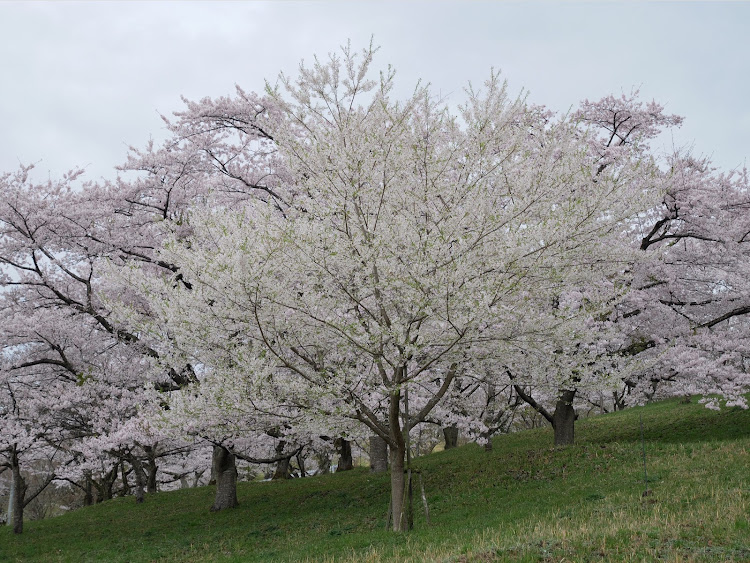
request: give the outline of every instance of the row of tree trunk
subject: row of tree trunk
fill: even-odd
[[[238,506],[237,493],[237,478],[236,457],[225,447],[218,445],[213,448],[212,467],[212,475],[217,487],[211,511],[217,511]],[[370,438],[371,466],[373,472],[385,472],[388,468],[388,449],[385,440],[379,437]],[[353,460],[350,440],[339,438],[333,442],[339,456],[339,461],[336,471],[339,472],[353,469]],[[272,479],[288,479],[291,474],[291,456],[278,461]],[[305,471],[303,466],[300,471]],[[281,451],[284,446],[280,445]]]
[[[215,446],[213,451],[212,474],[216,484],[216,492],[212,512],[238,506],[236,458],[226,447]],[[572,403],[575,391],[566,391],[561,394],[552,417],[555,445],[573,444],[575,415]],[[387,472],[390,464],[397,481],[404,478],[404,459],[399,459],[398,452],[389,451],[386,441],[378,436],[371,436],[369,442],[369,450],[371,471],[377,473]],[[23,533],[23,508],[31,501],[27,497],[27,485],[21,473],[19,464],[12,465],[12,481],[9,505],[9,525],[13,525],[14,533]],[[157,488],[156,480],[157,468],[156,463],[143,464],[140,460],[134,458],[130,462],[135,475],[135,491],[136,502],[141,503],[144,499],[144,492],[155,493]],[[86,478],[84,504],[93,504],[93,488],[96,488],[98,502],[112,498],[112,488],[117,478],[118,470],[117,465],[99,481],[92,480],[89,474]],[[350,441],[339,437],[333,442],[339,456],[337,472],[350,470],[354,467]],[[272,479],[288,479],[291,474],[291,458],[279,459]],[[444,427],[445,450],[457,447],[459,430],[456,426]],[[124,487],[129,487],[123,462],[122,467]]]

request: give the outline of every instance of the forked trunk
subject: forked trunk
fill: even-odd
[[[222,446],[214,446],[213,453],[212,468],[216,481],[216,491],[214,503],[210,511],[217,511],[238,506],[237,495],[237,472],[235,462],[235,456],[227,449]]]
[[[381,437],[376,435],[369,438],[369,451],[371,471],[377,473],[387,472],[388,468],[388,449],[387,442]]]
[[[102,477],[101,481],[94,483],[97,490],[97,497],[96,502],[99,503],[113,498],[113,486],[117,477],[117,465]]]
[[[563,390],[558,398],[553,416],[554,442],[555,446],[563,446],[574,444],[575,413],[573,402],[576,390]]]

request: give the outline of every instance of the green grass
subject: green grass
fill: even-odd
[[[365,470],[284,482],[240,484],[239,491],[240,508],[213,514],[209,512],[214,488],[208,487],[151,495],[143,505],[136,505],[133,498],[118,499],[44,521],[26,522],[24,535],[15,538],[7,527],[0,530],[0,561],[303,561],[308,560],[397,561],[750,561],[750,412],[730,408],[716,414],[698,405],[669,401],[577,422],[577,445],[562,449],[552,448],[549,428],[498,437],[490,454],[472,445],[419,458],[414,463],[423,473],[433,523],[427,526],[416,494],[415,531],[399,535],[384,530],[388,498],[388,475],[371,475]],[[644,497],[639,418],[643,414],[651,495]]]

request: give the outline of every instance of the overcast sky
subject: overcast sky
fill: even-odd
[[[181,95],[190,99],[231,94],[236,83],[246,90],[262,90],[265,78],[273,81],[280,71],[293,74],[300,60],[338,50],[349,38],[357,49],[368,45],[371,35],[381,48],[374,65],[380,69],[391,63],[397,70],[399,87],[407,93],[420,78],[458,104],[468,81],[480,83],[493,67],[501,70],[514,93],[526,89],[532,101],[564,112],[583,98],[595,99],[640,88],[643,99],[655,99],[686,119],[682,128],[664,143],[692,144],[696,153],[710,156],[722,168],[742,167],[750,155],[750,2],[436,2],[363,2],[350,0],[309,2],[0,2],[0,172],[13,170],[21,163],[37,163],[37,174],[56,176],[75,166],[85,166],[89,178],[114,177],[114,167],[125,160],[128,145],[143,146],[151,136],[158,140],[165,137],[160,116],[182,109]]]

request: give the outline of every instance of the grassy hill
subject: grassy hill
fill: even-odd
[[[338,560],[367,561],[595,561],[599,560],[750,561],[750,411],[727,409],[717,413],[706,409],[694,403],[670,401],[578,421],[576,446],[560,449],[551,448],[551,429],[542,429],[498,437],[490,454],[472,445],[419,458],[414,464],[423,474],[432,524],[426,525],[419,497],[415,494],[415,531],[400,535],[384,530],[388,501],[388,475],[372,475],[364,470],[292,481],[240,484],[239,509],[210,514],[213,487],[158,493],[137,506],[132,498],[118,499],[47,520],[27,523],[23,535],[15,538],[7,527],[0,530],[0,561],[315,561]],[[639,418],[643,414],[650,495],[642,496],[644,485]]]

